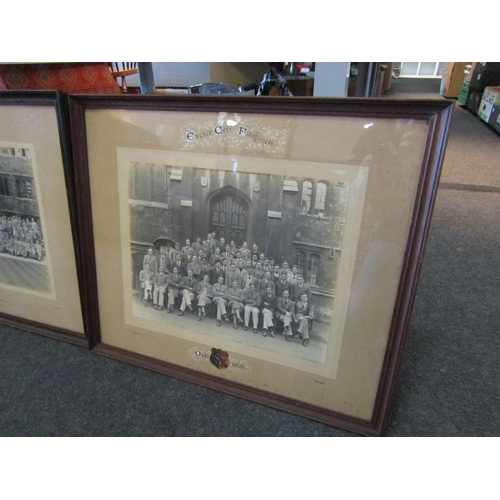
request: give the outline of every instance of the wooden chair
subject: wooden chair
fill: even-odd
[[[138,73],[137,62],[109,62],[108,65],[111,73],[118,83],[117,77],[121,77],[121,93],[128,93],[126,82],[126,77]]]

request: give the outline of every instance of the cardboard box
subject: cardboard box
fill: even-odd
[[[500,103],[500,87],[487,87],[484,91],[479,108],[477,113],[479,117],[488,123],[489,121],[492,110],[494,104]]]
[[[483,92],[481,91],[472,91],[470,95],[469,101],[467,105],[467,108],[474,113],[477,114],[482,98]]]
[[[491,112],[489,122],[488,122],[496,131],[500,133],[500,103],[495,103],[497,104],[494,104]]]
[[[463,106],[467,106],[468,102],[469,102],[470,94],[471,93],[469,85],[469,81],[465,80],[463,81],[462,87],[457,100],[458,104],[462,105]]]
[[[392,75],[393,67],[393,63],[391,62],[384,62],[380,64],[382,65],[381,66],[384,70],[384,79],[382,89],[382,93],[384,93],[390,90],[390,86]]]
[[[309,76],[286,76],[286,87],[292,92],[293,96],[313,96],[314,84],[314,78]]]
[[[470,81],[470,88],[477,91],[482,90],[489,86],[500,86],[500,63],[491,63],[481,62],[479,63],[474,63],[471,70]]]
[[[448,64],[444,80],[442,95],[447,98],[457,98],[459,95],[464,81],[465,73],[466,66],[470,64],[465,62],[452,62]]]

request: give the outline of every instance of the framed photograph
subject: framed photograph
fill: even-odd
[[[88,339],[85,335],[78,275],[81,271],[77,264],[79,249],[69,122],[66,95],[53,91],[8,91],[0,93],[0,322],[82,345],[88,345]]]
[[[357,99],[265,98],[155,95],[151,96],[70,96],[70,112],[77,173],[83,260],[89,281],[85,288],[88,303],[92,305],[92,342],[95,352],[366,435],[381,435],[387,417],[410,315],[447,137],[453,103],[444,100],[408,101]]]

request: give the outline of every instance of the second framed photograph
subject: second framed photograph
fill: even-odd
[[[447,101],[387,101],[372,99],[253,98],[198,96],[70,96],[70,107],[80,212],[79,221],[83,240],[82,257],[87,273],[85,290],[93,321],[93,344],[96,352],[369,436],[383,433],[411,311],[453,106]]]
[[[0,91],[0,322],[59,339],[82,345],[88,345],[89,337],[85,335],[84,321],[81,303],[81,274],[74,176],[66,95],[55,91]]]

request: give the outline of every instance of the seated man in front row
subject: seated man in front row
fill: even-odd
[[[289,289],[284,289],[282,297],[278,297],[277,305],[276,318],[282,320],[284,325],[284,333],[286,341],[291,341],[293,336],[291,325],[294,318],[295,303],[289,298]]]
[[[168,291],[168,307],[167,312],[170,313],[174,310],[174,302],[177,297],[179,297],[181,290],[181,283],[182,277],[177,266],[174,266],[173,271],[169,277],[167,289]]]
[[[159,310],[163,310],[164,300],[164,295],[167,287],[168,281],[168,276],[165,271],[162,265],[157,272],[154,277],[154,286],[153,297],[154,309]]]
[[[186,307],[189,311],[193,311],[192,302],[194,299],[197,288],[198,282],[194,277],[192,269],[188,269],[187,276],[182,278],[180,284],[180,292],[182,296],[182,300],[180,308],[179,316],[183,316],[186,309]]]
[[[202,321],[202,316],[206,316],[206,307],[212,303],[213,293],[213,288],[209,281],[209,275],[205,274],[202,281],[198,283],[197,293],[198,315],[198,321]]]
[[[309,321],[314,319],[314,307],[308,297],[307,293],[304,292],[301,296],[299,301],[296,303],[295,312],[295,320],[298,324],[297,330],[301,335],[303,340],[302,343],[306,348],[309,343]]]
[[[224,276],[220,275],[216,283],[212,286],[213,292],[213,301],[217,308],[217,318],[216,322],[217,326],[221,326],[221,318],[228,322],[230,321],[228,317],[226,308],[227,304],[227,295],[228,287],[224,283]]]
[[[239,286],[239,282],[237,278],[233,278],[232,285],[227,291],[228,307],[230,308],[233,319],[233,328],[237,329],[237,323],[242,323],[244,322],[241,316],[241,313],[244,309],[244,294],[243,290]]]
[[[153,295],[153,284],[154,274],[150,270],[150,265],[145,263],[145,269],[141,270],[139,276],[139,280],[141,285],[142,295],[142,299],[144,304],[147,308],[148,301]]]
[[[269,285],[265,293],[261,295],[261,310],[263,318],[263,328],[264,330],[262,335],[265,337],[269,334],[272,337],[274,337],[274,324],[273,319],[277,306],[277,298],[273,291],[272,287],[273,286]]]
[[[261,304],[261,294],[256,290],[254,281],[250,281],[247,288],[244,291],[244,330],[247,331],[249,325],[250,315],[252,315],[253,332],[257,334],[259,307]]]

